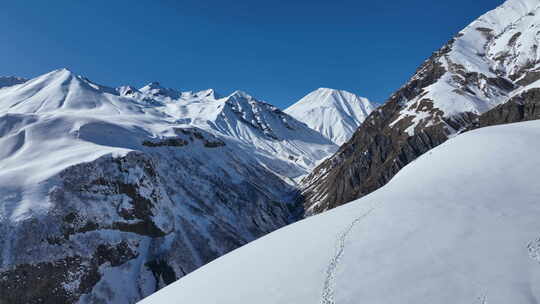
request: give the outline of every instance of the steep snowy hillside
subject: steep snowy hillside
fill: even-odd
[[[281,229],[224,256],[140,302],[144,304],[179,303],[220,304],[237,303],[306,303],[382,303],[386,304],[419,303],[505,303],[526,304],[535,303],[540,296],[540,212],[537,174],[540,170],[540,160],[536,155],[540,148],[540,120],[480,129],[460,135],[425,154],[402,170],[386,186],[359,200]]]
[[[246,93],[241,91],[237,91],[226,97],[214,99],[216,95],[212,92],[204,91],[196,93],[186,94],[181,102],[166,104],[164,112],[179,118],[178,123],[193,125],[203,128],[209,128],[268,152],[270,157],[286,160],[294,164],[298,171],[294,176],[299,176],[307,173],[319,162],[337,150],[337,146],[325,137],[280,110],[276,107],[267,103],[259,101]]]
[[[346,91],[324,88],[320,88],[310,93],[288,108],[284,112],[307,124],[311,128],[319,132],[331,140],[338,145],[341,145],[349,139],[359,126],[376,107],[369,100]]]
[[[136,91],[125,87],[119,89],[133,98],[142,102],[148,102],[159,103],[156,109],[175,119],[174,124],[196,126],[212,132],[217,132],[253,146],[267,154],[268,158],[277,158],[287,163],[289,172],[282,172],[281,164],[267,163],[274,170],[285,176],[294,178],[307,174],[318,163],[336,151],[338,147],[331,141],[280,110],[274,106],[258,100],[243,91],[236,91],[229,95],[222,97],[212,90],[208,90],[197,92],[182,92],[172,89],[167,89],[154,82]]]
[[[394,93],[386,103],[368,117],[349,142],[342,146],[338,152],[315,169],[303,182],[302,198],[309,213],[316,213],[333,208],[367,194],[387,183],[398,171],[417,157],[462,131],[477,125],[482,115],[500,105],[524,96],[534,94],[534,89],[540,87],[540,57],[538,35],[540,28],[540,3],[536,0],[508,0],[503,5],[474,21],[425,61],[408,83]]]
[[[211,92],[185,93],[161,88],[155,83],[141,89],[126,87],[116,89],[99,85],[63,69],[0,90],[0,303],[133,303],[225,253],[293,221],[299,208],[289,202],[295,178],[304,174],[324,157],[336,150],[336,146],[321,135],[272,106],[240,92],[221,98]]]

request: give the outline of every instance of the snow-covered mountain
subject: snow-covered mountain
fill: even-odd
[[[299,211],[289,197],[295,189],[294,180],[305,174],[325,157],[336,151],[337,146],[317,132],[274,107],[242,92],[220,97],[211,90],[196,93],[165,89],[155,82],[140,89],[127,86],[115,88],[99,85],[63,68],[21,83],[0,88],[0,303],[133,303],[221,255],[295,220]]]
[[[306,304],[319,303],[382,303],[386,304],[419,303],[517,303],[535,303],[540,296],[540,209],[538,203],[540,192],[537,181],[540,163],[537,153],[540,149],[540,120],[480,129],[460,135],[425,154],[399,172],[386,186],[359,200],[283,228],[232,252],[192,273],[144,300],[140,304],[158,304],[179,301],[202,304],[257,303],[263,304],[286,303]]]
[[[326,88],[320,88],[310,93],[288,108],[284,112],[307,124],[311,128],[319,132],[331,140],[338,145],[341,145],[350,139],[352,135],[360,125],[374,109],[376,106],[367,99],[346,91]]]
[[[540,84],[540,57],[538,35],[540,28],[540,2],[536,0],[508,0],[504,4],[480,17],[464,29],[422,64],[408,83],[395,92],[385,104],[370,114],[349,142],[342,146],[338,152],[315,169],[303,182],[302,196],[305,200],[305,206],[309,213],[317,213],[351,201],[375,190],[385,184],[402,168],[420,155],[459,133],[476,125],[485,113],[499,106],[518,99],[532,98]]]

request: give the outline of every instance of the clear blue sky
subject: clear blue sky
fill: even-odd
[[[150,81],[159,81],[165,86],[184,90],[214,88],[219,92],[228,93],[236,89],[241,89],[281,107],[285,107],[312,90],[321,87],[345,89],[377,101],[383,101],[409,78],[419,64],[462,28],[483,13],[501,4],[503,0],[454,0],[450,1],[412,0],[367,1],[359,0],[309,0],[263,1],[252,0],[208,1],[201,0],[185,1],[129,1],[75,0],[29,1],[1,1],[0,6],[0,74],[33,77],[57,68],[66,67],[99,83],[114,86],[129,84],[139,87]]]

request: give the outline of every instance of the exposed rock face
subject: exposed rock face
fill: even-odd
[[[131,247],[129,243],[123,241],[117,244],[111,245],[102,244],[96,247],[96,251],[85,257],[77,255],[69,256],[49,262],[42,262],[35,264],[19,264],[14,268],[2,273],[3,277],[0,281],[0,298],[7,303],[72,303],[77,301],[81,294],[89,293],[102,277],[99,271],[100,267],[107,263],[112,267],[117,267],[137,257],[137,253]]]
[[[474,127],[483,127],[501,124],[532,120],[540,119],[540,88],[534,88],[512,98],[506,103],[498,106],[480,116],[478,122]]]
[[[90,303],[133,302],[172,282],[208,262],[254,239],[289,223],[292,219],[293,208],[278,202],[277,195],[261,189],[257,184],[266,183],[275,189],[292,190],[276,176],[238,162],[240,173],[250,178],[237,185],[224,171],[219,174],[200,175],[202,160],[172,152],[171,149],[184,149],[178,146],[161,146],[145,153],[133,152],[121,158],[105,157],[68,168],[57,176],[57,184],[49,188],[48,200],[55,207],[42,216],[29,219],[17,224],[15,231],[6,222],[0,228],[5,236],[2,243],[5,252],[0,259],[0,298],[3,303]],[[122,287],[132,289],[132,293],[114,290],[119,286],[114,277],[123,279]]]
[[[308,215],[318,213],[346,203],[374,191],[388,182],[399,170],[422,154],[445,141],[450,137],[473,127],[538,118],[536,109],[537,91],[530,88],[539,87],[538,48],[535,43],[537,31],[530,28],[540,28],[539,2],[530,0],[511,0],[472,23],[427,60],[416,72],[409,82],[392,95],[386,103],[371,114],[347,143],[333,156],[322,163],[304,180],[299,199],[303,202]]]

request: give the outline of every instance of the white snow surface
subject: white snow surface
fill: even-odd
[[[540,300],[540,190],[537,173],[540,169],[540,159],[536,156],[540,148],[540,120],[475,130],[459,135],[420,157],[399,172],[386,186],[359,200],[283,228],[226,255],[190,274],[140,302],[144,304],[173,303],[224,304],[231,303],[294,303],[298,304],[329,303],[341,304],[350,303],[448,303],[533,304]]]
[[[66,69],[60,69],[18,84],[11,81],[9,86],[0,87],[0,185],[0,218],[24,219],[27,212],[47,208],[46,193],[40,193],[39,185],[64,169],[80,163],[93,161],[107,154],[121,156],[131,151],[140,150],[142,141],[176,136],[174,128],[195,127],[205,130],[225,141],[228,147],[243,157],[251,157],[250,161],[270,170],[290,183],[309,172],[315,165],[337,150],[337,146],[320,134],[271,105],[257,100],[248,94],[238,91],[228,96],[220,97],[212,90],[194,93],[162,88],[158,83],[152,83],[140,89],[127,86],[115,89],[99,85]]]
[[[284,112],[307,124],[311,128],[319,132],[338,145],[341,145],[350,139],[359,126],[376,107],[376,105],[370,102],[368,99],[343,90],[338,90],[326,88],[319,88],[305,96],[297,102],[289,107]]]

